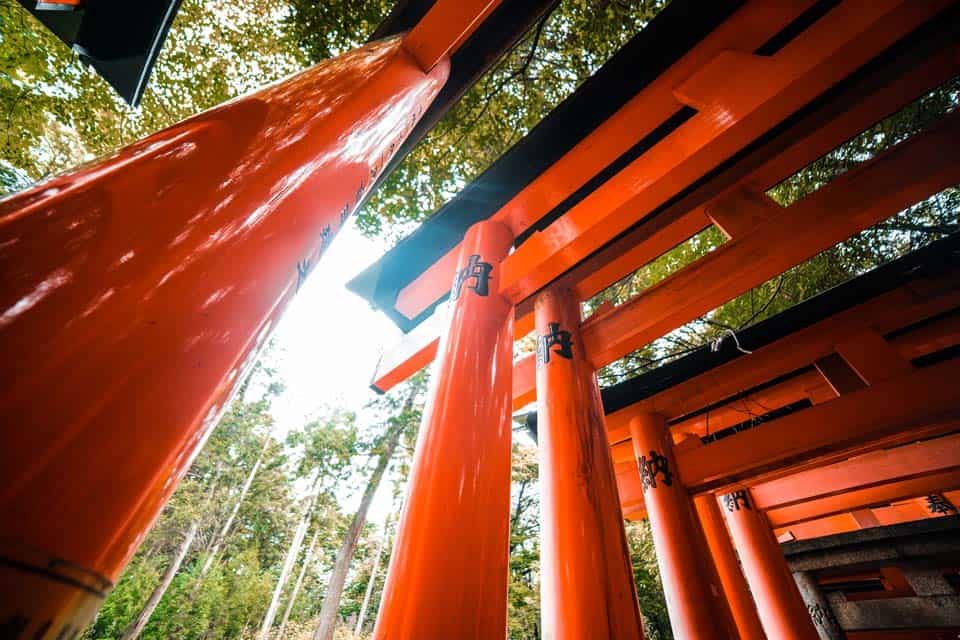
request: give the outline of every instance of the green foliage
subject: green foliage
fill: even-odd
[[[672,634],[664,595],[657,564],[652,535],[648,521],[630,522],[626,525],[627,539],[644,628],[646,640],[672,640]]]
[[[76,55],[13,0],[0,0],[0,137],[0,195],[18,190],[36,181],[108,153],[185,118],[302,68],[302,59],[289,44],[281,25],[290,8],[284,0],[261,0],[255,3],[238,3],[227,0],[184,0],[173,24],[139,109],[130,109],[97,74],[80,62]]]
[[[666,4],[666,0],[637,0],[617,2],[590,0],[564,0],[483,78],[469,90],[387,180],[355,218],[360,230],[370,236],[401,237],[479,174],[522,137],[634,35]],[[287,23],[288,31],[307,59],[316,62],[364,40],[392,5],[391,0],[293,0],[293,12]]]
[[[540,636],[539,545],[539,525],[538,454],[535,447],[514,444],[512,455],[512,475],[508,601],[508,635],[511,640],[538,640]]]
[[[211,626],[219,629],[223,637],[238,637],[245,620],[256,622],[269,600],[273,579],[273,566],[282,561],[277,548],[291,526],[293,511],[280,505],[289,505],[293,497],[282,469],[286,458],[279,444],[269,438],[273,426],[269,395],[256,401],[236,400],[227,410],[213,434],[124,573],[95,620],[83,635],[86,640],[119,638],[140,611],[171,559],[175,556],[191,523],[200,524],[200,532],[181,568],[143,633],[143,638],[200,638]],[[253,465],[262,454],[265,461],[251,488],[218,562],[201,583],[197,581],[200,567]]]

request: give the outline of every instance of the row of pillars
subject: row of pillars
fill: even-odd
[[[474,225],[465,236],[450,297],[449,324],[441,339],[432,388],[421,427],[407,496],[374,636],[378,640],[436,638],[487,639],[505,637],[509,542],[513,305],[498,293],[499,266],[512,247],[513,234],[500,223],[489,221]],[[544,640],[579,640],[583,638],[641,639],[643,632],[595,369],[586,357],[579,329],[581,319],[578,299],[562,289],[540,293],[536,305],[538,419],[541,501],[541,629]],[[678,474],[670,432],[662,415],[646,414],[633,419],[630,428],[674,637],[683,640],[817,640],[818,634],[765,516],[754,508],[748,490],[692,498]]]

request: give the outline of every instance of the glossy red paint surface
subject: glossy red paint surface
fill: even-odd
[[[449,318],[439,346],[437,368],[422,421],[403,510],[374,636],[378,640],[448,639],[485,640],[505,637],[510,491],[513,306],[495,291],[502,263],[514,239],[508,228],[498,222],[479,222],[466,233],[458,268],[468,268],[458,297],[450,303]],[[489,281],[476,274],[482,263],[490,265]]]
[[[753,507],[753,500],[748,489],[744,489],[732,498],[721,497],[721,509],[742,564],[743,571],[756,604],[762,624],[768,638],[780,640],[818,640],[819,636],[800,594],[779,545],[763,513]]]
[[[766,640],[754,602],[748,588],[714,494],[709,493],[695,497],[694,503],[708,546],[741,640]]]
[[[652,532],[657,559],[674,637],[692,640],[730,640],[738,637],[735,625],[714,566],[690,496],[682,483],[678,473],[672,438],[665,419],[659,414],[643,413],[630,420],[630,430],[638,469],[644,466],[651,472],[643,489],[645,505]]]
[[[579,332],[580,316],[578,299],[568,290],[548,290],[538,296],[535,307],[536,331],[540,344],[536,377],[538,392],[538,441],[540,456],[541,528],[541,615],[543,636],[552,640],[580,640],[584,638],[641,639],[643,634],[614,471],[606,434],[600,397],[593,365],[587,360]],[[547,345],[544,337],[554,336],[560,342]]]
[[[168,498],[212,428],[234,385],[243,377],[283,309],[376,176],[446,80],[446,63],[424,75],[397,38],[364,47],[164,130],[113,155],[0,202],[0,346],[8,364],[1,373],[0,412],[4,417],[4,446],[0,454],[0,536],[115,579]]]

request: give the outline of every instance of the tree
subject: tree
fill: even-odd
[[[539,521],[538,451],[533,446],[514,444],[512,454],[511,510],[510,528],[508,592],[508,628],[510,640],[540,640]]]
[[[262,450],[245,481],[230,513],[219,532],[212,540],[212,543],[205,559],[198,577],[196,586],[200,585],[212,566],[226,537],[229,533],[234,521],[255,478],[270,444],[270,438],[265,438]]]
[[[315,491],[320,479],[318,474],[310,494],[306,500],[301,519],[294,534],[289,547],[270,602],[258,635],[259,640],[269,640],[273,623],[287,579],[293,568],[298,556],[300,547],[309,526],[316,497]]]
[[[225,498],[240,485],[256,458],[264,454],[265,466],[276,468],[279,451],[275,443],[263,454],[264,440],[271,426],[269,394],[256,402],[244,401],[242,395],[230,407],[135,556],[84,637],[89,638],[120,638],[126,630],[128,637],[198,637],[211,620],[210,601],[216,598],[228,606],[233,606],[259,592],[259,566],[249,564],[257,556],[248,554],[238,560],[236,545],[228,545],[230,569],[235,571],[243,563],[245,577],[228,598],[224,597],[226,586],[223,572],[213,571],[210,583],[197,591],[194,584],[203,554],[201,541],[210,539],[219,528],[223,517],[218,506],[221,501],[232,506]],[[265,483],[250,492],[265,500],[286,500],[286,492],[277,492],[278,485]],[[249,531],[246,514],[242,512],[239,518],[246,535]],[[260,481],[276,478],[267,473]],[[256,510],[265,510],[261,501]]]
[[[36,181],[105,154],[192,115],[302,68],[305,63],[296,48],[291,46],[281,26],[289,9],[285,0],[264,0],[254,3],[237,3],[226,0],[184,0],[172,25],[139,108],[129,108],[98,75],[80,61],[79,57],[20,6],[17,0],[0,0],[0,116],[6,120],[0,131],[0,195],[18,190]]]
[[[401,237],[487,168],[608,59],[667,3],[663,0],[637,0],[618,2],[587,0],[564,0],[483,78],[471,88],[384,183],[355,218],[360,230],[370,236]],[[292,0],[293,11],[284,26],[307,60],[317,62],[365,40],[393,4],[390,0]]]
[[[320,533],[319,526],[315,531],[305,554],[296,582],[289,598],[277,636],[283,639],[285,629],[289,621],[291,612],[302,587],[304,578],[313,556]]]
[[[167,568],[159,584],[151,594],[143,608],[129,628],[123,635],[121,640],[134,640],[138,638],[178,572],[199,530],[199,521],[194,521],[190,526],[179,549]]]
[[[420,374],[404,385],[406,398],[400,411],[387,420],[386,429],[381,440],[375,447],[377,454],[377,461],[374,469],[369,478],[358,508],[354,515],[337,556],[324,598],[317,628],[313,636],[314,640],[332,640],[337,623],[340,600],[352,557],[371,504],[403,434],[414,424],[419,424],[420,412],[417,406],[417,400],[422,394],[425,384],[425,375]]]
[[[383,532],[380,542],[374,554],[374,559],[369,578],[360,610],[358,614],[357,623],[354,631],[354,635],[360,635],[363,628],[367,612],[370,604],[371,596],[375,587],[381,560],[385,546],[389,538],[389,533],[391,520],[389,516],[384,523]]]

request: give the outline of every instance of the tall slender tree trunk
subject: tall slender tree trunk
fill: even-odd
[[[371,569],[371,573],[359,613],[354,633],[355,637],[361,633],[370,601],[377,577],[382,555],[386,545],[389,530],[390,520],[389,515],[384,524],[383,534],[379,545],[378,545],[373,565]]]
[[[151,594],[147,602],[131,625],[124,633],[120,640],[136,640],[142,632],[178,572],[198,533],[203,516],[208,510],[214,498],[221,472],[221,465],[218,463],[214,471],[214,476],[198,516],[191,524],[176,554],[168,566],[162,577],[161,581]]]
[[[194,595],[211,568],[226,538],[252,484],[261,466],[270,441],[269,435],[265,440],[258,458],[247,477],[243,485],[240,493],[228,517],[220,531],[213,540],[213,543],[195,583],[193,589]]]
[[[403,430],[402,423],[395,423],[388,434],[376,467],[368,482],[359,506],[353,518],[345,538],[338,552],[333,571],[329,580],[319,618],[318,626],[312,640],[332,640],[338,616],[339,604],[352,557],[372,501],[397,446]],[[414,395],[412,392],[404,410],[408,412],[412,404]]]
[[[277,636],[282,640],[292,610],[302,586],[306,571],[311,560],[319,537],[320,527],[318,526],[307,549],[299,574],[289,599]]]
[[[199,519],[192,522],[175,556],[168,566],[160,582],[151,594],[147,602],[135,620],[122,636],[121,640],[135,640],[139,637],[179,570],[199,530]]]
[[[279,606],[279,602],[285,585],[295,563],[309,524],[316,495],[316,491],[319,480],[319,473],[314,482],[300,522],[296,530],[287,554],[270,603],[258,635],[258,640],[269,640],[270,632]]]

